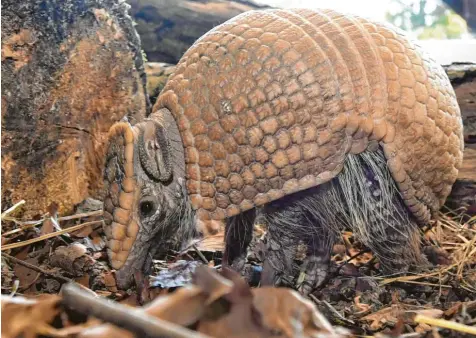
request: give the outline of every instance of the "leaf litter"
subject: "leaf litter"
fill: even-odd
[[[442,210],[439,221],[422,230],[424,252],[433,266],[423,271],[411,270],[405,275],[385,276],[380,273],[378,260],[349,232],[342,233],[341,241],[334,246],[329,281],[306,299],[294,290],[297,281],[290,276],[282,287],[257,287],[263,258],[259,246],[267,227],[261,224],[255,225],[255,238],[248,252],[245,275],[250,284],[237,274],[221,266],[224,233],[215,234],[197,241],[181,252],[171,252],[154,260],[154,273],[148,280],[137,275],[138,287],[125,291],[117,289],[114,271],[108,266],[102,222],[101,204],[93,200],[83,209],[78,209],[76,215],[59,217],[56,205],[50,206],[44,215],[32,220],[23,220],[16,216],[17,212],[28,205],[19,203],[2,214],[2,337],[119,337],[147,336],[194,337],[350,337],[365,336],[388,337],[467,337],[476,335],[476,217],[469,217],[460,211]]]

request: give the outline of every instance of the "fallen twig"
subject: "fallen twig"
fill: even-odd
[[[317,304],[323,304],[339,319],[348,324],[355,325],[355,322],[345,317],[336,310],[331,304],[326,301],[322,301],[316,298],[313,294],[309,294],[309,297]]]
[[[402,283],[414,284],[419,285],[429,286],[443,288],[452,288],[452,286],[439,284],[432,283],[426,282],[421,282],[409,280],[405,280],[407,281],[399,281]]]
[[[21,201],[17,203],[5,211],[1,214],[1,219],[3,220],[5,217],[6,216],[22,205],[25,204],[25,200],[21,200]]]
[[[429,277],[433,277],[441,274],[447,272],[453,268],[457,266],[457,264],[453,264],[449,266],[439,270],[435,272],[423,274],[416,275],[398,276],[400,277],[388,278],[383,280],[379,283],[381,286],[392,283],[397,282],[407,282]]]
[[[438,319],[418,314],[414,320],[417,323],[423,323],[428,325],[435,326],[452,330],[468,334],[476,335],[476,327],[472,327],[459,323],[442,319]]]
[[[15,263],[19,264],[37,272],[47,275],[51,277],[59,280],[63,282],[72,282],[72,280],[66,277],[61,276],[54,273],[49,272],[39,267],[26,262],[22,260],[16,258],[5,253],[2,253],[2,257],[3,256],[8,259]]]
[[[8,236],[15,233],[20,232],[32,227],[42,224],[46,219],[46,218],[41,219],[36,221],[19,221],[14,218],[7,217],[4,218],[7,220],[12,221],[21,226],[18,228],[2,234],[3,237]],[[60,217],[56,220],[60,222],[74,219],[83,218],[97,216],[103,216],[103,211],[101,210],[91,212],[78,214],[68,216]]]
[[[471,251],[471,248],[474,248],[474,245],[476,241],[476,237],[475,235],[469,243],[465,243],[467,246],[463,256],[458,264],[457,275],[457,277],[460,281],[463,277],[463,271],[464,267],[472,253],[476,253],[475,249]]]
[[[73,215],[60,217],[59,216],[58,221],[63,221],[81,218],[97,216],[102,216],[103,214],[103,210],[98,210],[94,211],[85,213],[81,213]]]
[[[101,220],[96,220],[98,221],[93,221],[84,223],[64,229],[60,231],[53,232],[39,237],[24,241],[16,243],[8,244],[1,247],[1,251],[3,251],[11,249],[20,247],[34,243],[47,239],[55,237],[66,233],[73,232],[77,230],[81,229],[87,226],[103,223],[105,221]]]
[[[66,284],[62,290],[63,300],[66,305],[84,314],[93,316],[103,321],[108,322],[128,330],[139,336],[156,337],[197,338],[210,338],[207,336],[177,325],[152,316],[143,311],[135,309],[131,311],[131,308],[107,299],[95,297],[84,291],[74,284]]]
[[[199,257],[204,263],[205,264],[209,264],[209,262],[203,254],[197,247],[194,243],[193,246],[192,246],[195,251]]]

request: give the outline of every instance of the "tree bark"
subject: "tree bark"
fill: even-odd
[[[131,14],[137,23],[136,27],[143,43],[143,48],[149,61],[171,63],[176,64],[188,48],[201,36],[216,26],[243,12],[263,8],[271,8],[266,5],[260,5],[252,1],[242,0],[202,0],[198,1],[168,0],[153,1],[147,0],[127,0],[131,7]]]
[[[450,79],[456,94],[461,111],[463,120],[465,145],[463,165],[459,173],[458,180],[454,185],[451,193],[447,201],[447,205],[454,210],[462,207],[466,208],[469,215],[476,215],[476,64],[472,63],[464,63],[460,64],[456,63],[444,67]]]
[[[75,206],[89,196],[100,198],[102,187],[102,170],[105,150],[104,145],[108,130],[113,123],[126,117],[132,122],[143,119],[150,107],[146,90],[146,80],[139,38],[127,13],[128,5],[117,0],[31,0],[25,1],[7,0],[2,3],[2,210],[24,198],[27,202],[24,209],[24,217],[31,217],[44,213],[48,205],[56,201],[62,214],[71,212]]]

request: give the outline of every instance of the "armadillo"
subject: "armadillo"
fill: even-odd
[[[216,27],[197,40],[183,56],[160,95],[150,116],[134,126],[122,121],[111,128],[105,174],[107,196],[104,202],[105,228],[111,265],[117,270],[118,286],[129,286],[134,270],[149,271],[153,253],[179,246],[196,233],[197,226],[215,228],[225,224],[224,263],[240,271],[251,238],[253,223],[260,212],[268,225],[262,284],[277,284],[292,268],[292,259],[297,245],[304,242],[309,249],[302,268],[306,275],[301,289],[308,290],[326,278],[332,244],[343,228],[350,227],[390,271],[405,270],[408,265],[426,261],[420,250],[419,227],[436,218],[456,179],[462,163],[463,145],[462,122],[455,94],[443,69],[403,32],[387,24],[329,10],[292,9],[286,10],[273,9],[245,12]]]

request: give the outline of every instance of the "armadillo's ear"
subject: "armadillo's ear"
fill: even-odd
[[[124,264],[137,235],[138,231],[138,224],[132,217],[137,191],[136,182],[134,172],[134,134],[131,125],[125,122],[120,122],[113,125],[109,131],[108,142],[104,175],[105,191],[104,206],[104,214],[105,224],[104,229],[108,242],[108,255],[113,268],[118,269]]]
[[[140,162],[145,172],[154,179],[160,182],[165,182],[170,180],[172,176],[171,149],[170,143],[165,130],[161,123],[149,119],[145,124],[143,124],[139,134],[138,147]]]

